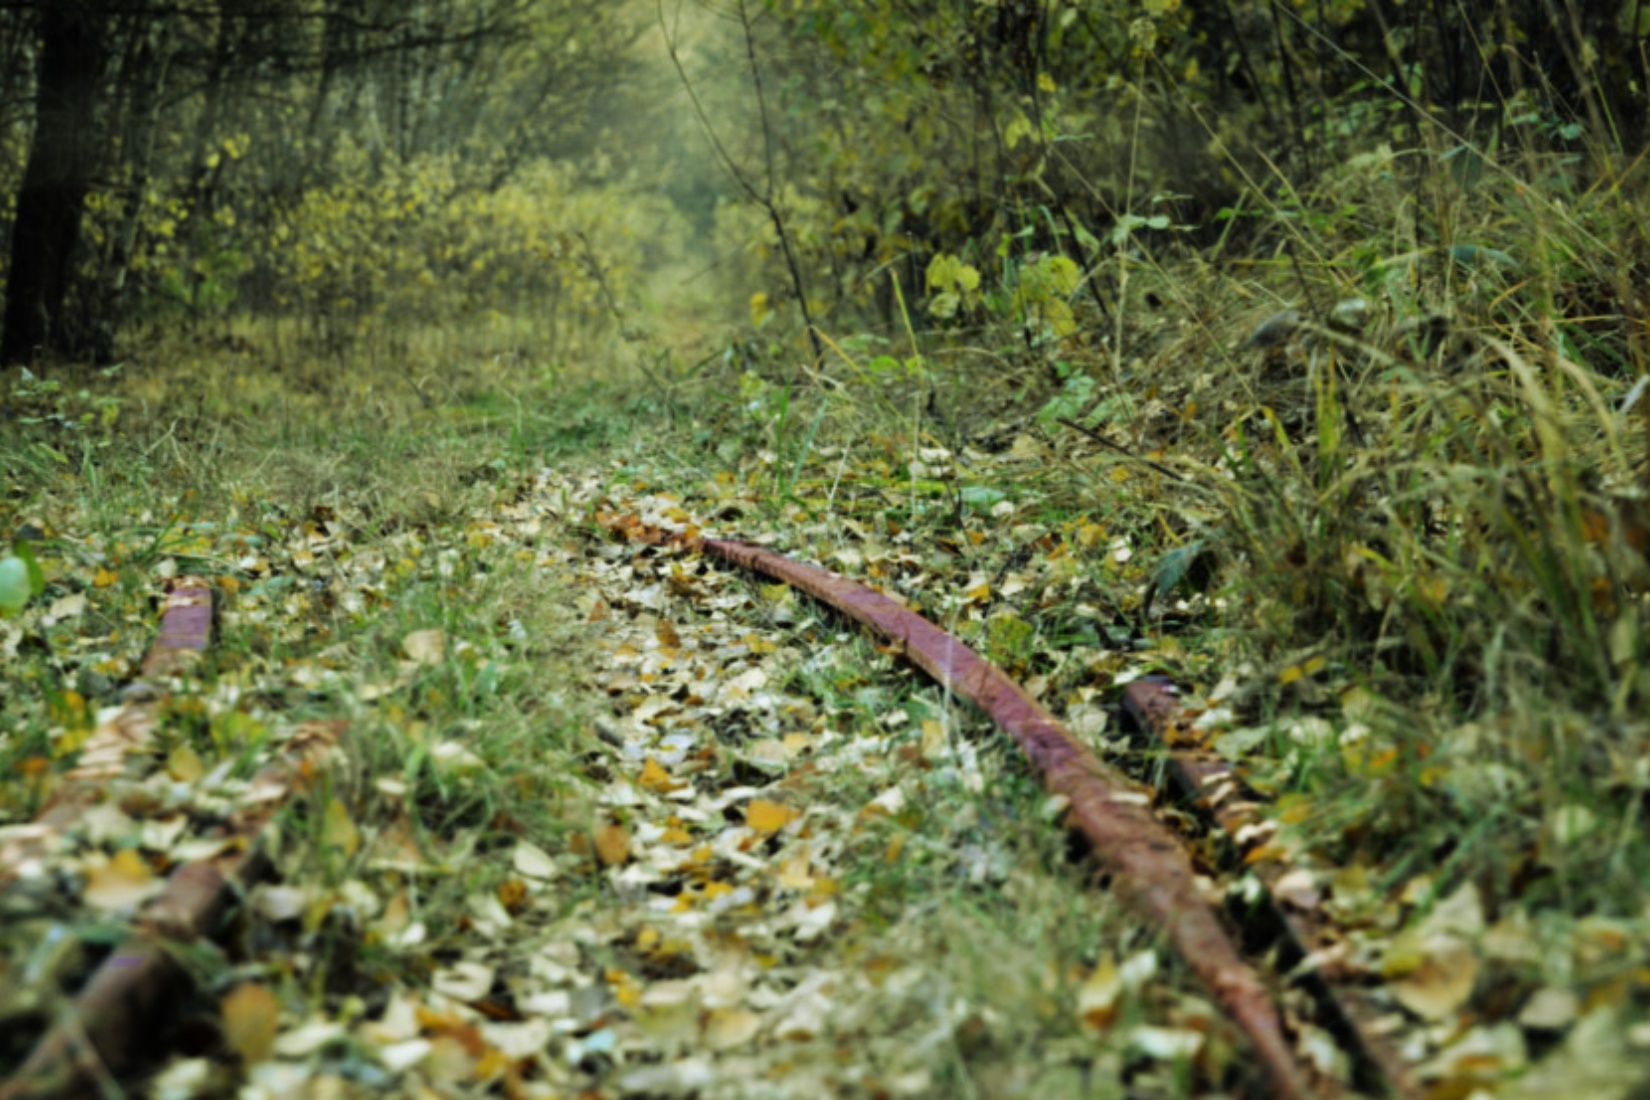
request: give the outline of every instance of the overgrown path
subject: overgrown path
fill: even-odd
[[[426,959],[428,983],[396,980],[353,1022],[319,1005],[312,1019],[289,1019],[275,985],[245,973],[277,966],[302,979],[305,965],[272,944],[219,979],[225,1044],[265,1075],[322,1073],[343,1048],[416,1080],[445,1056],[444,1074],[562,1089],[606,1085],[620,1092],[817,1093],[818,1088],[923,1093],[960,1074],[990,1049],[963,1029],[1020,1031],[998,994],[982,998],[1004,943],[953,956],[937,936],[978,896],[1014,886],[1107,916],[1115,904],[1055,855],[1060,802],[1045,803],[1029,824],[1002,818],[1036,806],[1010,790],[1017,768],[945,686],[924,685],[790,589],[764,589],[689,552],[601,541],[585,522],[592,508],[624,505],[635,520],[683,532],[690,518],[671,497],[544,471],[512,499],[465,524],[468,549],[520,557],[527,583],[550,583],[572,597],[565,639],[583,685],[610,697],[592,725],[601,748],[546,744],[541,751],[572,763],[558,837],[494,821],[491,840],[426,832],[382,804],[406,779],[364,773],[378,799],[329,793],[364,735],[358,716],[339,717],[332,753],[313,752],[315,723],[272,712],[265,744],[214,769],[166,723],[182,712],[248,714],[224,693],[225,668],[179,682],[158,716],[155,667],[141,730],[128,708],[103,716],[81,763],[55,795],[51,828],[38,828],[7,866],[40,904],[45,881],[85,880],[78,902],[111,918],[175,908],[177,890],[142,908],[170,865],[244,847],[291,848],[242,825],[262,803],[298,796],[319,819],[285,855],[286,882],[273,886],[246,872],[250,918],[275,940],[338,920],[379,950]],[[1074,1042],[1117,1025],[1124,1001],[1150,983],[1025,942],[1019,997],[1043,1002],[1040,1022]],[[405,634],[394,681],[351,685],[360,706],[387,710],[451,666],[485,675],[477,639],[439,626]],[[1215,1016],[1199,1007],[1199,1027],[1132,1024],[1140,1073],[1206,1058]],[[498,880],[464,898],[443,936],[417,911],[416,884],[482,857]],[[84,1062],[72,1030],[14,1074],[7,1096],[47,1095]],[[331,534],[348,517],[312,517],[286,551],[318,578],[337,565]],[[124,1048],[167,1038],[147,1020],[121,1021],[121,995],[97,993],[94,985],[82,1019],[125,1032]],[[462,737],[425,746],[433,769],[486,767]],[[1055,1069],[1008,1046],[994,1072],[1036,1080]],[[138,969],[129,944],[104,966],[129,981]],[[1093,1077],[1094,1056],[1073,1050],[1066,1072]],[[1001,919],[1023,907],[1010,902],[982,931],[1017,939]],[[204,1072],[209,1061],[175,1062],[164,1076]],[[210,590],[192,579],[181,588],[201,604]],[[1160,958],[1148,938],[1132,965]],[[191,924],[215,933],[216,907]],[[524,642],[520,622],[506,625],[506,641]],[[158,988],[135,1003],[172,1004]],[[226,613],[232,636],[244,611]],[[262,762],[251,783],[234,778]]]
[[[1201,983],[1175,950],[1174,907],[1144,914],[1127,900],[1162,884],[1099,881],[1062,828],[1073,796],[1045,794],[1012,743],[946,685],[795,589],[742,574],[696,552],[686,539],[718,532],[834,549],[832,563],[952,628],[1058,705],[1069,728],[1139,784],[1136,798],[1191,846],[1201,899],[1248,948],[1289,1036],[1285,1059],[1326,1096],[1405,1081],[1421,1039],[1413,1021],[1436,983],[1378,989],[1372,962],[1320,904],[1325,868],[1292,867],[1264,843],[1276,825],[1241,792],[1241,775],[1206,747],[1211,726],[1135,699],[1146,728],[1128,734],[1115,705],[1157,665],[1122,648],[1071,645],[1071,666],[1027,676],[1024,618],[992,611],[1094,583],[1073,564],[1086,545],[1127,585],[1128,542],[1077,530],[1069,541],[993,494],[932,492],[936,502],[967,500],[981,520],[937,541],[887,519],[891,496],[916,513],[931,488],[847,469],[773,507],[763,486],[630,459],[544,463],[503,455],[377,496],[349,478],[301,510],[245,485],[219,484],[221,510],[167,519],[144,545],[101,534],[84,504],[41,517],[35,541],[52,586],[0,639],[15,669],[49,653],[61,677],[41,690],[41,736],[7,744],[28,790],[13,793],[4,854],[6,1097],[57,1094],[27,1051],[53,1026],[76,1073],[110,1084],[67,1000],[95,967],[124,969],[126,929],[148,927],[154,960],[194,991],[137,1032],[167,1052],[144,1087],[165,1097],[343,1088],[520,1096],[1174,1096],[1279,1092],[1222,1008],[1231,989]],[[203,661],[130,679],[155,627],[146,604],[162,587],[215,594],[218,632]],[[200,915],[201,940],[147,908],[178,866],[225,865],[248,893]],[[938,447],[924,453],[933,485],[1032,480],[1037,460],[1022,447],[961,464]],[[1165,762],[1197,785],[1213,821],[1157,783]],[[1326,986],[1368,986],[1353,1013],[1329,1012]],[[28,820],[52,801],[75,808],[43,830]],[[612,536],[612,527],[672,534],[666,546]],[[105,768],[94,796],[75,784],[90,757]],[[1471,922],[1465,894],[1440,908],[1440,921]],[[1266,955],[1280,918],[1297,940]]]

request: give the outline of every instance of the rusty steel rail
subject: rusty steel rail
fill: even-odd
[[[176,954],[180,946],[214,937],[237,898],[270,871],[259,836],[292,792],[344,735],[345,722],[305,722],[292,733],[281,758],[264,767],[250,783],[248,807],[224,821],[213,834],[222,843],[216,855],[175,867],[160,894],[143,907],[126,939],[104,960],[40,1038],[23,1063],[0,1084],[0,1100],[23,1100],[106,1095],[118,1077],[151,1056],[193,981]],[[211,586],[195,577],[174,582],[163,609],[161,628],[143,663],[141,677],[125,690],[130,701],[93,733],[76,765],[32,824],[0,848],[0,889],[14,883],[28,863],[45,859],[83,814],[108,795],[110,784],[128,776],[128,757],[150,745],[172,680],[199,662],[210,644],[213,607]]]
[[[1164,677],[1149,677],[1129,683],[1124,692],[1124,707],[1137,724],[1161,744],[1172,779],[1184,797],[1229,838],[1237,851],[1246,855],[1262,846],[1265,836],[1261,804],[1229,762],[1214,751],[1186,715],[1175,686]],[[1366,989],[1347,983],[1330,968],[1308,967],[1296,979],[1319,1007],[1323,1023],[1352,1059],[1359,1088],[1407,1100],[1423,1093],[1390,1041],[1369,1026],[1378,1013]],[[1334,945],[1335,936],[1320,912],[1288,904],[1278,886],[1288,867],[1261,859],[1247,867],[1265,889],[1264,909],[1288,947],[1286,966],[1307,961],[1319,950]]]
[[[28,827],[8,829],[9,838],[0,844],[0,890],[14,884],[27,867],[46,856],[88,809],[107,798],[110,783],[126,777],[129,758],[149,747],[172,678],[185,672],[201,659],[210,643],[213,608],[213,592],[208,582],[192,576],[173,581],[162,610],[161,628],[142,665],[140,677],[123,691],[128,701],[97,727],[82,749],[79,759]]]
[[[1264,983],[1245,961],[1217,915],[1201,895],[1187,849],[1151,812],[1151,794],[1101,761],[1007,675],[956,638],[889,597],[831,572],[749,544],[726,540],[704,540],[647,525],[634,515],[598,514],[600,525],[630,541],[692,549],[784,582],[830,606],[898,645],[905,657],[951,691],[977,705],[1018,744],[1049,792],[1067,799],[1067,824],[1086,842],[1100,866],[1113,874],[1125,897],[1167,935],[1171,943],[1247,1041],[1277,1100],[1305,1100],[1315,1092],[1285,1033],[1283,1018]]]
[[[127,939],[104,960],[56,1022],[36,1044],[23,1064],[0,1085],[0,1100],[29,1100],[102,1095],[104,1084],[151,1057],[193,980],[176,959],[176,947],[217,937],[225,915],[241,895],[269,873],[271,867],[260,840],[264,828],[306,776],[334,747],[347,730],[346,721],[309,721],[296,728],[281,758],[264,767],[251,782],[251,807],[231,817],[214,835],[225,843],[217,856],[180,865],[168,878],[164,891],[143,909]]]

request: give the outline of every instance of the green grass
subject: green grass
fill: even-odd
[[[29,522],[45,531],[36,548],[49,580],[37,606],[85,597],[85,611],[48,623],[34,615],[0,626],[8,651],[0,712],[0,822],[27,821],[88,733],[100,707],[112,706],[152,638],[160,578],[194,572],[215,577],[220,613],[208,662],[168,701],[149,765],[183,778],[227,764],[230,778],[248,779],[306,719],[347,720],[343,763],[281,817],[278,863],[287,881],[313,893],[293,949],[317,952],[315,969],[291,976],[320,1010],[418,970],[405,954],[376,949],[368,914],[352,909],[364,884],[381,899],[413,899],[406,917],[450,930],[465,898],[497,887],[509,868],[490,857],[507,836],[557,848],[572,829],[581,761],[592,749],[586,711],[569,675],[577,649],[559,582],[515,532],[494,539],[472,521],[532,476],[532,447],[490,414],[446,422],[409,401],[396,408],[338,402],[330,413],[303,396],[250,409],[186,388],[156,397],[150,408],[176,407],[179,395],[200,400],[185,418],[134,413],[161,380],[147,376],[126,392],[95,381],[86,392],[22,394],[23,424],[0,444],[11,477],[0,520],[8,533]],[[446,636],[450,658],[410,664],[405,638],[433,628]],[[231,969],[214,964],[219,983],[286,963],[260,954]],[[397,857],[414,870],[385,871],[378,837],[392,832],[408,846]],[[326,822],[333,803],[362,839],[341,846]],[[108,423],[78,415],[118,403],[122,414]],[[328,970],[365,942],[366,949],[341,978]],[[84,915],[65,925],[71,937],[98,926]]]
[[[1216,748],[1270,801],[1278,832],[1260,855],[1309,870],[1354,971],[1370,984],[1421,982],[1435,948],[1431,915],[1466,890],[1477,902],[1469,994],[1428,1024],[1392,1008],[1410,1057],[1433,1061],[1440,1088],[1518,1087],[1519,1060],[1449,1062],[1492,1038],[1581,1065],[1596,1042],[1628,1058],[1650,1018],[1650,856],[1642,813],[1650,776],[1646,420],[1619,407],[1643,369],[1643,203],[1628,180],[1586,188],[1542,158],[1515,164],[1464,191],[1435,163],[1421,174],[1380,156],[1344,164],[1202,248],[1171,237],[1096,258],[1096,277],[1126,283],[1117,317],[1084,316],[1078,337],[1031,348],[1019,318],[977,315],[966,329],[836,339],[844,354],[807,380],[783,357],[731,354],[617,386],[481,355],[460,335],[398,364],[219,369],[207,358],[11,392],[24,418],[0,440],[0,532],[36,524],[51,583],[38,606],[84,594],[83,613],[0,628],[0,825],[26,820],[151,637],[157,578],[173,570],[227,577],[222,631],[205,674],[178,695],[160,747],[248,773],[304,718],[348,718],[349,752],[282,820],[281,873],[311,894],[304,917],[214,976],[221,987],[253,974],[279,988],[292,1018],[366,1019],[460,960],[495,965],[507,986],[575,943],[580,974],[605,995],[714,969],[717,944],[745,938],[775,987],[829,977],[824,1025],[743,1069],[780,1096],[785,1073],[825,1075],[839,1094],[1091,1096],[1126,1077],[1140,1094],[1175,1096],[1244,1080],[1243,1054],[1175,963],[1069,856],[1044,800],[1006,744],[948,698],[805,602],[744,581],[737,602],[697,564],[608,545],[588,521],[602,490],[618,508],[664,493],[686,514],[888,588],[1010,669],[1138,778],[1158,779],[1161,748],[1127,737],[1105,713],[1131,676],[1164,671],[1183,683]],[[780,647],[769,686],[798,702],[775,730],[706,719],[701,783],[710,793],[749,783],[819,812],[819,832],[774,840],[763,859],[817,844],[840,918],[830,937],[773,952],[738,912],[689,945],[589,860],[591,837],[610,824],[643,836],[658,809],[601,800],[641,767],[600,730],[659,694],[599,663],[595,648],[618,637],[645,648],[661,617],[689,638],[748,629]],[[499,921],[523,841],[566,861],[556,887]],[[664,1061],[694,1052],[693,1028],[660,1005],[617,1014]],[[667,601],[595,609],[593,561]],[[1194,1060],[1148,1054],[1140,1025],[1209,1036]],[[1295,336],[1268,350],[1245,345],[1255,326],[1286,304],[1307,314]],[[1579,1022],[1527,1026],[1519,1014],[1548,990],[1576,996]],[[554,1082],[584,1088],[621,1072],[588,1051]],[[804,732],[818,747],[779,766],[751,745]],[[434,629],[448,640],[443,658],[419,664],[407,640]],[[1206,845],[1210,873],[1239,890],[1246,871]],[[1051,410],[1104,434],[1123,454],[1054,425]],[[713,816],[680,824],[707,844],[726,824]],[[899,810],[865,810],[897,786]]]
[[[1018,319],[976,315],[967,326],[875,341],[877,353],[922,358],[921,372],[875,373],[870,353],[826,372],[835,380],[781,394],[782,362],[724,413],[724,443],[705,455],[724,482],[758,490],[792,551],[892,587],[1023,675],[1044,678],[1056,709],[1115,696],[1117,674],[1166,670],[1182,682],[1232,759],[1275,804],[1281,831],[1266,854],[1313,870],[1333,908],[1345,902],[1351,957],[1375,979],[1412,976],[1419,958],[1396,946],[1444,899],[1470,886],[1495,934],[1474,942],[1479,977],[1468,1000],[1415,1049],[1437,1057],[1516,1017],[1539,989],[1561,987],[1630,1030],[1650,1014],[1644,806],[1650,727],[1646,722],[1647,468],[1645,406],[1626,414],[1624,398],[1644,372],[1644,204],[1637,179],[1613,177],[1607,155],[1582,163],[1516,154],[1470,189],[1421,151],[1420,177],[1388,157],[1351,158],[1307,189],[1252,204],[1243,230],[1206,249],[1162,239],[1098,261],[1095,276],[1113,287],[1125,262],[1130,276],[1118,319],[1087,318],[1101,330],[1027,351]],[[1061,386],[1082,401],[1058,410],[1122,444],[1134,461],[1051,425],[1049,437],[1001,410],[1038,411]],[[1306,327],[1270,351],[1244,345],[1254,326],[1286,304],[1306,312]],[[968,505],[971,489],[1016,505],[1002,521]],[[1443,1067],[1441,1079],[1493,1083],[1499,1072]],[[976,607],[959,597],[981,577],[994,594]],[[1532,1052],[1552,1046],[1553,1036],[1523,1028]],[[1177,556],[1191,546],[1202,563],[1194,577]],[[1540,948],[1506,957],[1506,940]]]
[[[193,571],[217,578],[221,614],[209,661],[168,702],[148,769],[181,782],[223,766],[230,781],[250,779],[308,720],[347,720],[342,752],[276,820],[277,890],[253,897],[247,931],[231,956],[201,953],[202,1012],[248,981],[273,991],[286,1029],[317,1018],[364,1028],[405,997],[420,997],[455,964],[480,961],[523,990],[545,953],[566,953],[597,989],[618,991],[709,969],[715,935],[686,947],[590,864],[588,837],[612,820],[637,836],[655,822],[639,810],[603,808],[598,792],[636,771],[600,729],[648,695],[605,693],[601,645],[645,626],[589,624],[578,563],[603,551],[582,510],[537,484],[545,462],[612,487],[621,499],[639,486],[727,494],[780,530],[798,502],[761,503],[769,475],[746,476],[744,449],[704,432],[719,408],[699,397],[702,420],[660,428],[656,404],[605,387],[513,388],[508,379],[454,380],[455,403],[436,407],[358,374],[336,378],[337,392],[287,392],[268,378],[218,392],[201,363],[179,372],[96,380],[28,400],[68,417],[118,397],[119,417],[69,430],[41,420],[4,441],[16,477],[0,521],[44,525],[49,584],[36,606],[84,594],[88,610],[55,626],[19,619],[23,644],[5,667],[2,821],[26,821],[152,639],[158,578]],[[758,724],[717,730],[706,788],[780,781],[785,799],[818,815],[817,899],[841,906],[832,933],[764,961],[779,988],[827,979],[819,1033],[768,1049],[722,1086],[737,1092],[741,1073],[802,1094],[824,1079],[845,1095],[882,1087],[975,1096],[1084,1095],[1128,1065],[1142,1087],[1184,1096],[1195,1074],[1130,1048],[1136,1024],[1202,1029],[1212,1012],[1114,899],[1094,894],[1024,768],[971,714],[795,597],[775,603],[757,585],[731,580],[766,608],[734,633],[777,631],[781,689],[821,748],[780,770],[747,758],[748,743],[774,734]],[[893,472],[891,481],[838,495],[864,521],[923,519],[929,506]],[[88,949],[60,979],[65,991],[100,957],[108,922],[64,899],[60,929]],[[549,852],[562,870],[551,889],[517,898],[519,845]],[[1123,963],[1127,975],[1096,1009],[1106,1029],[1082,1023],[1076,1001],[1085,977]],[[7,969],[24,967],[48,925],[32,918],[9,926]],[[16,1058],[60,994],[51,991],[32,1010],[12,1001]],[[642,1038],[680,1026],[667,1010],[642,1006],[617,1018]],[[1243,1075],[1229,1037],[1199,1055],[1205,1076]],[[374,1044],[358,1038],[326,1064],[348,1075],[373,1058]],[[793,440],[784,461],[794,471],[828,459]],[[438,629],[447,642],[441,658],[419,658],[417,636]],[[240,1079],[234,1059],[216,1058],[208,1074],[222,1088]],[[620,1071],[598,1060],[566,1079],[594,1084]],[[1032,656],[1023,633],[996,631],[1006,656]],[[896,788],[905,805],[885,814],[866,807]],[[727,917],[729,943],[763,910]],[[893,439],[877,444],[880,463],[899,456]],[[715,821],[693,827],[704,842],[716,836]],[[139,845],[137,833],[91,847]],[[830,523],[827,501],[806,514]],[[760,423],[738,438],[760,442]]]

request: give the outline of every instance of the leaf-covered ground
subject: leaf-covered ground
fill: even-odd
[[[1204,1096],[1266,1091],[1239,1038],[1164,945],[1068,848],[1060,803],[1043,795],[1010,744],[976,714],[805,597],[684,551],[619,542],[594,521],[604,511],[662,527],[766,543],[894,593],[1012,672],[1097,750],[1148,785],[1160,782],[1160,748],[1124,726],[1115,708],[1122,686],[1149,672],[1180,678],[1200,737],[1276,801],[1246,858],[1165,793],[1159,812],[1195,846],[1208,890],[1241,931],[1257,860],[1286,866],[1284,904],[1313,913],[1333,934],[1306,963],[1371,991],[1376,1020],[1429,1096],[1629,1096],[1646,1085],[1650,927],[1641,913],[1556,907],[1542,888],[1602,825],[1580,790],[1558,801],[1536,850],[1496,880],[1459,872],[1472,844],[1393,844],[1394,829],[1437,829],[1443,810],[1408,807],[1473,784],[1516,784],[1462,743],[1443,744],[1409,771],[1401,718],[1308,645],[1262,669],[1220,632],[1196,538],[1165,534],[1176,489],[1166,472],[1026,425],[964,446],[872,433],[767,450],[758,432],[728,452],[727,422],[666,427],[652,406],[494,400],[483,378],[469,398],[430,412],[301,409],[151,420],[107,431],[71,395],[4,445],[15,477],[0,516],[42,566],[46,588],[0,627],[0,853],[33,848],[0,871],[0,1070],[9,1073],[173,866],[214,852],[213,828],[273,793],[254,778],[320,722],[341,733],[337,752],[302,776],[262,841],[276,864],[219,942],[178,948],[200,990],[176,1021],[146,1095],[867,1096]],[[59,836],[38,837],[29,822],[128,697],[169,578],[208,577],[221,606],[211,650],[159,700],[154,732],[99,803]],[[1353,1072],[1302,989],[1272,971],[1301,1058],[1331,1088]],[[1072,469],[1104,505],[1070,506]]]

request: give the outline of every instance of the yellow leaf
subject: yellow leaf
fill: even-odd
[[[1449,591],[1446,581],[1438,577],[1431,577],[1417,581],[1417,591],[1432,607],[1439,608],[1443,606],[1447,599]]]
[[[653,757],[649,756],[646,760],[638,781],[645,788],[663,794],[680,788],[685,784],[672,778],[668,773]]]
[[[360,846],[360,835],[348,809],[343,802],[335,798],[329,802],[323,822],[322,833],[323,846],[337,849],[346,858],[352,857]]]
[[[267,1060],[272,1053],[280,1019],[280,1004],[278,998],[265,986],[255,983],[244,983],[232,990],[221,1002],[220,1009],[223,1020],[223,1036],[226,1043],[245,1063],[250,1064]]]
[[[631,853],[631,840],[628,833],[622,826],[615,823],[609,823],[597,831],[594,841],[598,857],[605,866],[618,866],[628,861]]]
[[[1021,142],[1036,132],[1032,122],[1021,112],[1016,112],[1013,118],[1008,122],[1003,131],[1003,141],[1006,147],[1012,150]]]
[[[1104,1030],[1110,1027],[1117,1017],[1123,982],[1115,961],[1107,954],[1102,954],[1094,970],[1078,989],[1077,1006],[1079,1019],[1085,1026],[1097,1030]]]
[[[101,567],[95,571],[92,582],[94,588],[109,588],[119,582],[119,574],[112,570]]]
[[[71,689],[64,691],[59,695],[49,696],[47,702],[49,719],[53,722],[67,727],[79,729],[90,725],[93,716],[83,696],[78,692]]]
[[[1278,817],[1283,822],[1287,824],[1300,824],[1310,819],[1316,808],[1309,797],[1297,795],[1280,799]]]
[[[754,799],[746,808],[746,825],[755,832],[766,835],[776,832],[799,816],[799,811],[780,803],[762,799]]]
[[[1437,1022],[1445,1019],[1464,1006],[1471,995],[1478,971],[1476,955],[1470,944],[1453,936],[1437,937],[1422,946],[1419,963],[1401,978],[1390,983],[1388,988],[1399,1003],[1425,1020]]]
[[[928,718],[921,722],[921,748],[924,758],[934,760],[943,756],[950,748],[944,723],[936,719]]]
[[[172,749],[167,758],[166,766],[168,774],[176,781],[188,783],[196,782],[205,773],[206,769],[198,754],[188,744],[179,744]]]
[[[496,891],[498,899],[508,913],[519,914],[525,906],[528,898],[528,890],[525,882],[519,879],[510,878],[500,883]]]
[[[514,1064],[514,1060],[498,1049],[489,1046],[476,1062],[472,1075],[477,1082],[490,1082],[501,1078]]]
[[[124,849],[106,863],[89,867],[86,874],[86,885],[83,896],[85,901],[94,908],[107,912],[123,909],[138,904],[159,890],[162,884],[138,852],[131,849]]]

